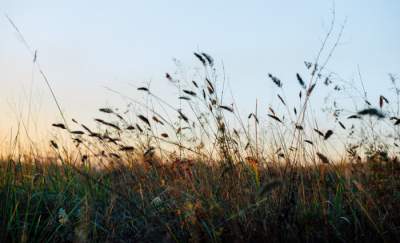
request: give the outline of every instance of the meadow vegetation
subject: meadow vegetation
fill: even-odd
[[[3,156],[0,163],[0,242],[253,242],[275,241],[290,242],[350,242],[373,241],[399,242],[400,235],[400,163],[397,157],[400,121],[398,80],[395,75],[389,75],[389,81],[393,88],[393,96],[381,95],[372,101],[363,87],[361,91],[351,82],[347,82],[326,68],[341,35],[341,31],[328,49],[329,32],[315,60],[304,64],[305,76],[295,72],[292,81],[281,81],[277,75],[266,73],[266,80],[276,86],[276,98],[279,103],[276,107],[260,107],[257,102],[253,112],[243,116],[234,100],[228,103],[226,84],[211,56],[205,53],[193,53],[201,68],[188,79],[178,73],[165,73],[165,79],[176,91],[176,105],[152,92],[151,85],[136,87],[137,91],[145,95],[141,101],[115,90],[111,90],[128,102],[125,108],[101,107],[94,118],[94,125],[84,124],[63,114],[61,120],[51,127],[69,141],[53,138],[45,150],[32,149]],[[321,98],[328,102],[324,109],[332,119],[321,123],[310,105],[321,102]],[[286,85],[299,87],[294,95],[299,102],[290,104],[284,91]],[[342,96],[352,94],[354,108],[340,102]]]

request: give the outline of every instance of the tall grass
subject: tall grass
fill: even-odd
[[[107,241],[115,242],[124,241],[216,241],[262,241],[267,239],[277,241],[384,241],[394,242],[399,239],[400,167],[398,160],[377,157],[358,164],[344,162],[340,164],[296,167],[288,175],[284,166],[272,163],[263,166],[259,164],[237,164],[228,170],[223,166],[209,165],[203,161],[178,160],[172,165],[153,160],[151,165],[134,164],[117,166],[113,169],[99,170],[71,166],[72,161],[62,161],[66,164],[55,165],[54,160],[26,163],[10,160],[2,162],[0,187],[1,205],[1,227],[0,235],[2,242]]]
[[[150,86],[134,87],[146,97],[142,100],[134,99],[120,91],[108,89],[128,101],[125,108],[101,107],[94,118],[94,125],[80,123],[77,118],[67,122],[66,116],[62,113],[63,122],[53,123],[51,128],[68,138],[70,142],[51,139],[43,157],[37,153],[4,155],[0,162],[0,241],[5,242],[102,242],[216,242],[307,241],[311,242],[332,241],[382,241],[395,242],[400,240],[400,165],[397,158],[399,134],[399,91],[396,77],[391,74],[390,79],[394,92],[394,100],[381,95],[375,104],[368,98],[363,85],[361,91],[328,70],[327,65],[342,34],[343,27],[329,50],[326,46],[333,31],[331,27],[315,61],[303,63],[308,76],[292,75],[295,82],[287,83],[272,73],[265,76],[276,86],[278,107],[260,107],[257,101],[253,112],[243,116],[233,98],[228,98],[225,90],[226,80],[219,78],[218,68],[211,56],[205,53],[193,53],[202,68],[189,79],[176,73],[166,73],[165,78],[176,91],[175,104],[155,93]],[[325,111],[332,113],[332,121],[320,121],[314,113],[313,104],[318,102],[322,92],[327,92]],[[355,109],[347,107],[348,103],[340,104],[340,97],[351,94],[353,98]],[[285,94],[286,85],[298,85],[298,93]],[[294,105],[288,97],[294,97],[298,100]]]

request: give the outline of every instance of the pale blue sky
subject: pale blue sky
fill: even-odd
[[[163,74],[177,70],[171,58],[177,58],[189,69],[199,65],[191,53],[199,49],[212,55],[218,63],[224,62],[227,76],[237,101],[246,112],[252,108],[256,97],[266,104],[275,103],[275,88],[267,78],[267,73],[272,72],[284,81],[289,93],[298,89],[295,78],[295,72],[306,74],[302,61],[314,59],[330,24],[332,0],[289,1],[175,1],[98,1],[40,1],[0,0],[0,11],[10,16],[23,33],[33,48],[38,50],[38,59],[49,77],[63,108],[69,116],[86,120],[93,117],[96,109],[104,105],[117,105],[119,98],[105,90],[106,85],[129,94],[135,98],[138,94],[128,83],[139,85],[151,79],[158,93],[166,96],[174,93],[164,91],[168,86]],[[335,4],[337,25],[335,34],[347,16],[347,21],[341,42],[333,56],[329,68],[348,80],[357,79],[357,64],[365,80],[367,88],[375,95],[386,91],[389,84],[387,73],[400,73],[400,0],[380,0],[358,1],[336,0]],[[32,76],[32,60],[5,17],[0,16],[0,112],[5,115],[0,117],[0,142],[5,137],[16,118],[12,110],[26,113]],[[60,119],[49,94],[38,74],[34,72],[32,111],[39,124]]]

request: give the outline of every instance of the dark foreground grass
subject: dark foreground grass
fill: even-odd
[[[10,160],[2,161],[0,169],[0,242],[7,242],[214,242],[229,242],[302,241],[315,242],[328,241],[332,242],[377,241],[398,242],[400,237],[400,164],[396,159],[374,157],[362,163],[325,164],[315,167],[295,167],[287,168],[271,163],[244,162],[231,167],[210,166],[201,161],[179,160],[169,164],[163,164],[150,160],[130,166],[115,166],[110,170],[89,169],[83,166],[76,167],[66,162],[59,166],[51,161],[21,163]]]

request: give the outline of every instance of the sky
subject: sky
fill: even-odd
[[[62,1],[40,0],[34,1],[0,0],[0,145],[9,141],[10,136],[14,136],[19,121],[24,120],[32,137],[44,137],[51,123],[61,120],[47,87],[32,63],[32,57],[4,15],[9,16],[18,27],[33,50],[37,50],[37,59],[48,77],[63,110],[69,118],[73,117],[82,121],[88,121],[94,117],[98,108],[105,106],[117,106],[121,104],[121,98],[104,87],[110,87],[140,100],[140,95],[134,88],[150,82],[153,90],[167,99],[176,96],[165,79],[165,73],[177,71],[174,59],[179,60],[184,70],[197,69],[200,65],[193,55],[193,51],[203,51],[213,56],[219,67],[224,67],[226,77],[236,101],[245,113],[253,109],[257,97],[263,105],[276,103],[276,89],[267,77],[267,73],[272,73],[288,84],[289,94],[297,72],[306,75],[303,60],[314,60],[330,25],[334,5],[336,21],[333,37],[335,38],[346,19],[342,37],[328,65],[329,69],[340,74],[342,78],[350,81],[358,79],[360,70],[367,89],[374,98],[386,91],[389,84],[388,73],[400,74],[400,2],[396,0],[348,0],[265,1],[181,1],[177,0],[161,1],[80,1],[76,0]]]

